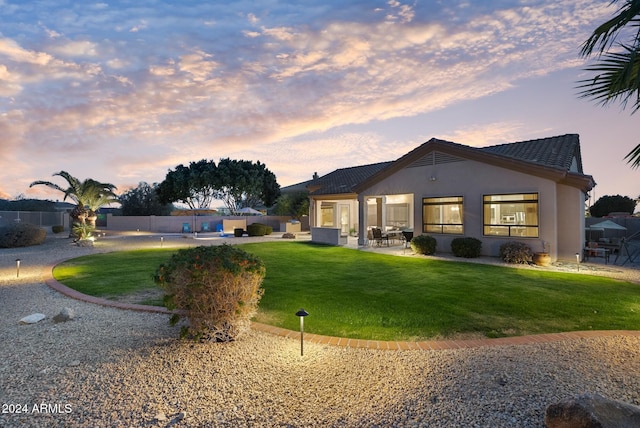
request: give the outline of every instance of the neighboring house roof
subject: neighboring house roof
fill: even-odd
[[[344,194],[353,193],[353,187],[365,181],[372,176],[390,166],[393,162],[392,161],[338,169],[311,182],[307,187],[312,195],[323,195]]]
[[[302,182],[280,188],[281,194],[296,193],[294,192],[308,191],[308,186],[315,180],[310,180]]]
[[[549,179],[579,188],[586,192],[595,186],[592,176],[583,174],[581,154],[578,133],[559,136],[478,148],[433,138],[395,161],[338,169],[309,183],[307,187],[312,195],[340,195],[357,193],[408,166],[445,163],[465,159],[473,160]]]

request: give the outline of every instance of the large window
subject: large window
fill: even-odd
[[[423,233],[452,234],[463,234],[463,196],[455,197],[445,197],[423,198]]]
[[[485,195],[483,203],[484,235],[501,236],[538,237],[539,233],[538,198],[538,193],[525,193],[522,194]]]
[[[336,203],[321,202],[321,227],[335,227],[335,215]]]

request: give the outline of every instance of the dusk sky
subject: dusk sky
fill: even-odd
[[[0,0],[0,198],[26,197],[61,200],[63,195],[42,186],[28,188],[33,180],[50,180],[64,186],[67,182],[51,174],[63,170],[80,179],[91,178],[118,186],[118,194],[142,182],[161,182],[169,169],[203,159],[230,158],[264,162],[284,187],[339,168],[396,159],[433,137],[478,147],[572,133],[580,134],[584,169],[598,183],[591,197],[618,194],[634,197],[640,196],[640,170],[632,170],[623,158],[639,142],[640,113],[633,115],[616,104],[604,108],[578,96],[577,81],[592,76],[582,71],[586,64],[579,56],[580,45],[596,27],[615,13],[608,0],[374,1],[185,1],[165,2],[149,0],[124,1]]]

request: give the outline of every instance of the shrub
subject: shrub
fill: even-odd
[[[53,225],[52,227],[52,231],[55,235],[56,234],[60,233],[64,231],[64,226],[62,225]]]
[[[170,320],[174,325],[182,317],[189,319],[189,326],[182,328],[181,336],[203,341],[208,340],[220,342],[233,341],[250,329],[250,321],[257,311],[259,301],[263,293],[261,286],[266,270],[261,260],[236,247],[225,244],[221,246],[204,246],[180,250],[171,257],[168,262],[159,266],[154,276],[155,282],[165,290],[165,307],[179,310]]]
[[[273,232],[273,227],[260,223],[254,223],[247,226],[247,232],[249,236],[258,236],[271,235]]]
[[[24,247],[42,244],[45,240],[47,231],[34,225],[23,223],[11,224],[13,225],[5,226],[0,228],[0,248],[5,248]]]
[[[531,259],[533,254],[531,248],[526,244],[522,242],[515,241],[511,241],[505,243],[501,245],[499,250],[501,259],[507,263],[522,264],[528,263]]]
[[[234,237],[242,237],[244,233],[244,229],[240,228],[235,228],[234,231]]]
[[[426,235],[417,235],[419,236],[414,236],[410,243],[412,250],[416,253],[422,254],[429,255],[435,254],[437,242],[432,236]]]
[[[454,238],[451,243],[451,248],[452,252],[456,257],[475,258],[480,256],[481,251],[482,243],[479,239],[471,237],[462,237],[458,238]]]
[[[81,241],[89,239],[92,235],[96,228],[87,223],[74,223],[72,229],[73,234],[75,238],[75,241]]]
[[[264,224],[258,223],[252,223],[254,224],[249,224],[247,227],[247,232],[249,236],[264,236],[266,233],[266,227]]]

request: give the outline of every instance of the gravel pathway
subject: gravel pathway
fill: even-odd
[[[116,248],[155,245],[157,237],[101,239],[94,248],[80,248],[64,239],[49,237],[43,246],[23,249],[0,249],[0,289],[2,345],[0,351],[0,427],[140,427],[144,426],[209,427],[385,427],[389,426],[452,427],[543,427],[545,406],[576,394],[597,393],[640,406],[640,338],[622,336],[573,340],[543,344],[432,351],[380,351],[305,343],[305,357],[299,355],[299,341],[254,331],[238,342],[226,344],[197,344],[177,341],[178,327],[169,327],[166,315],[134,312],[102,307],[70,299],[48,288],[43,282],[43,273],[57,260]],[[632,278],[636,270],[593,265],[593,273]],[[51,319],[65,306],[75,311],[75,320],[57,324]],[[37,324],[19,325],[18,320],[37,311],[48,317]],[[195,241],[168,236],[162,245],[193,245]],[[21,258],[20,278],[16,278],[16,258]]]

